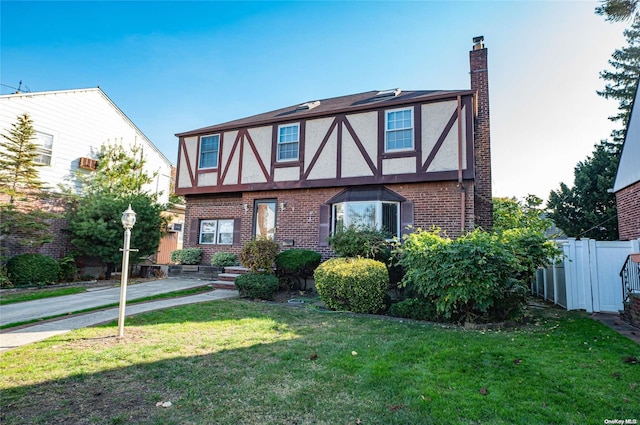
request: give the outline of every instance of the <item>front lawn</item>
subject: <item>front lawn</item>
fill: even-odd
[[[116,324],[81,330],[0,354],[1,423],[5,425],[51,423],[78,424],[298,424],[603,424],[606,419],[640,419],[640,363],[640,346],[583,314],[552,309],[534,310],[534,322],[519,329],[477,331],[381,317],[334,313],[240,300],[224,300],[143,314],[127,320],[124,340],[115,339]],[[155,405],[170,401],[169,408]]]

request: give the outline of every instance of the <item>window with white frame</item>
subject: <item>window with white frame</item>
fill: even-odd
[[[199,169],[214,168],[218,167],[219,146],[220,136],[218,135],[213,135],[209,136],[205,136],[201,137],[200,146]]]
[[[393,151],[410,150],[414,148],[413,135],[413,108],[386,110],[385,119],[385,152]]]
[[[219,219],[217,220],[201,220],[200,225],[199,244],[205,244],[232,245],[233,241],[234,223],[234,219]]]
[[[37,131],[35,134],[35,143],[37,147],[38,156],[34,158],[34,162],[38,164],[45,165],[51,165],[54,136],[53,135]]]
[[[298,159],[299,149],[299,124],[295,124],[291,125],[283,125],[279,126],[278,132],[277,155],[277,161],[292,161]]]
[[[229,219],[225,220],[218,220],[218,232],[217,243],[221,245],[230,245],[233,243],[234,221],[235,220]]]
[[[332,215],[333,219],[332,228],[332,233],[345,229],[351,226],[359,228],[376,228],[388,232],[392,236],[400,236],[399,218],[400,210],[400,203],[388,201],[357,201],[355,202],[345,202],[337,203],[332,205]]]

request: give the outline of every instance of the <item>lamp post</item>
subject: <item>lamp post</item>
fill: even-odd
[[[138,251],[130,249],[130,242],[131,230],[135,224],[136,220],[136,213],[131,208],[130,203],[127,210],[123,212],[121,220],[124,229],[124,248],[120,249],[123,253],[121,280],[121,288],[119,309],[118,322],[118,338],[123,337],[124,333],[125,307],[126,305],[126,295],[129,264],[129,251]]]

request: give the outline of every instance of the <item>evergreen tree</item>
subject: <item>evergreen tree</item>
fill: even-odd
[[[640,9],[638,2],[638,0],[601,0],[600,5],[595,10],[596,14],[604,16],[607,21],[617,22],[629,20],[630,19],[637,20]]]
[[[38,146],[33,140],[34,133],[33,123],[28,114],[24,112],[17,120],[7,134],[2,134],[0,141],[0,194],[6,195],[8,202],[0,202],[0,256],[10,256],[21,247],[26,247],[33,251],[54,239],[50,229],[50,220],[59,216],[45,210],[40,203],[33,201],[44,196],[44,185],[39,178],[38,165],[34,160],[38,157]]]
[[[131,151],[127,152],[121,144],[107,144],[101,146],[97,159],[98,163],[95,171],[87,174],[81,171],[77,174],[81,184],[83,193],[87,195],[92,194],[113,194],[121,196],[129,196],[144,193],[143,186],[152,182],[157,173],[150,176],[144,170],[146,162],[142,147],[136,144],[132,146]]]
[[[9,203],[13,204],[17,197],[24,199],[30,194],[39,194],[45,186],[40,180],[35,159],[39,156],[38,147],[33,140],[34,133],[33,123],[28,114],[24,114],[17,117],[17,122],[13,124],[7,135],[2,133],[0,143],[0,192],[9,196]]]
[[[131,247],[140,251],[132,255],[131,260],[134,265],[138,259],[147,257],[157,252],[161,236],[167,224],[167,220],[162,214],[164,207],[156,203],[151,195],[139,194],[125,197],[110,193],[94,193],[81,198],[78,204],[68,212],[67,219],[69,224],[68,229],[71,235],[71,242],[80,254],[97,257],[107,265],[106,279],[109,279],[112,272],[122,260],[122,252],[119,250],[122,246],[124,230],[121,223],[121,216],[130,204],[136,213],[137,220],[131,234]]]
[[[612,138],[615,144],[620,144],[623,142],[629,120],[640,73],[640,20],[636,20],[629,29],[624,30],[624,34],[628,45],[620,49],[616,49],[608,62],[612,68],[611,70],[605,70],[600,73],[600,77],[607,82],[603,90],[596,93],[607,99],[613,99],[618,101],[618,114],[608,118],[614,122],[619,123],[620,128],[612,132]]]
[[[134,145],[131,151],[127,152],[121,145],[111,144],[102,146],[98,158],[97,168],[93,173],[78,173],[82,188],[82,196],[77,197],[74,204],[67,213],[68,229],[71,236],[71,242],[77,250],[77,254],[97,257],[107,265],[106,277],[110,278],[112,272],[122,259],[121,247],[124,230],[121,223],[121,215],[130,203],[138,217],[131,236],[131,247],[140,250],[132,260],[133,265],[139,259],[156,253],[164,230],[168,221],[161,213],[166,210],[165,206],[158,204],[154,194],[145,194],[143,186],[154,179],[144,171],[145,161],[142,149],[139,145]]]

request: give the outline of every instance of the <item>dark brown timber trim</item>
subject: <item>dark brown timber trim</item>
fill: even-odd
[[[338,122],[338,118],[336,117],[331,124],[321,143],[313,157],[309,165],[304,172],[302,180],[306,180],[318,159],[329,139]]]

